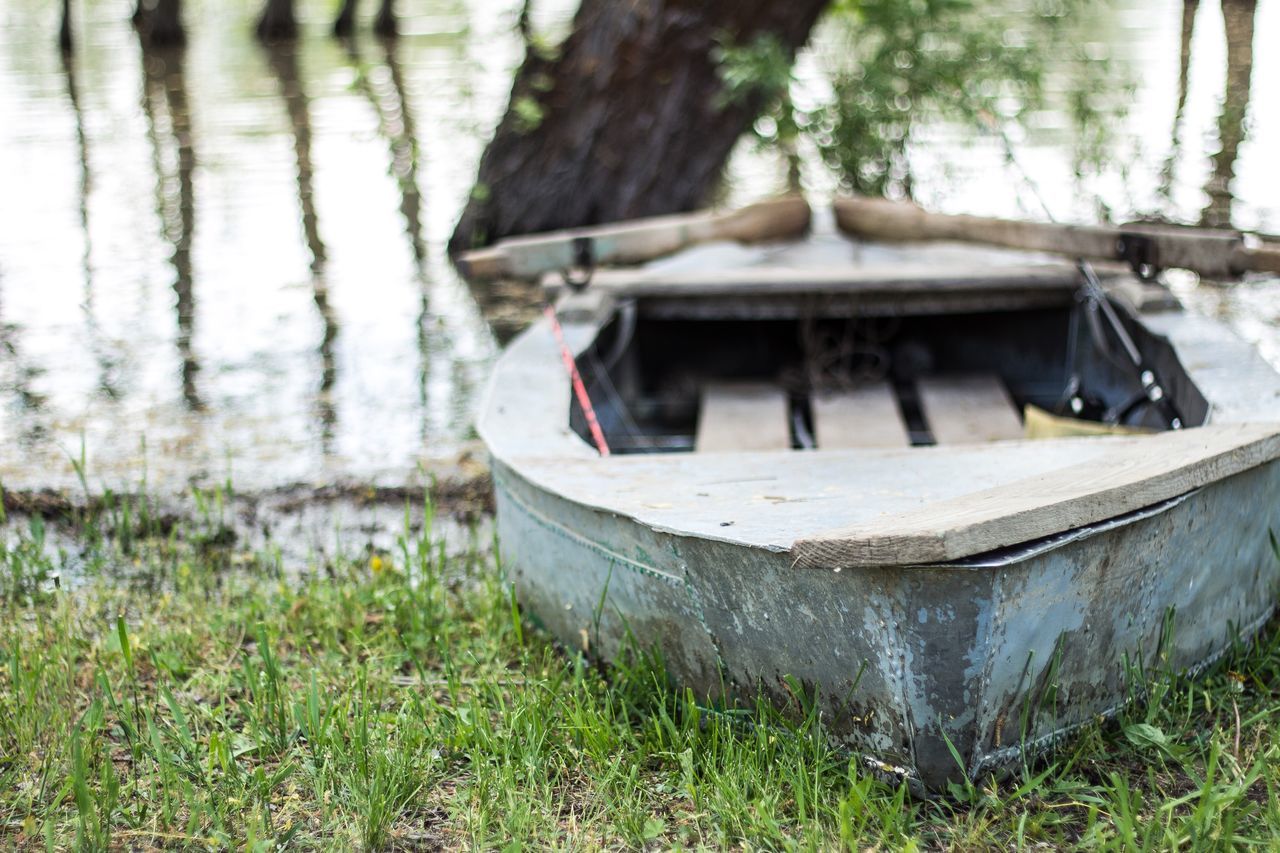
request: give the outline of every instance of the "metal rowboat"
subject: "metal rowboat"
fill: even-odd
[[[604,458],[593,447],[547,319],[535,324],[512,343],[496,365],[478,424],[493,457],[500,537],[524,611],[563,642],[610,659],[629,638],[660,650],[672,677],[712,705],[749,701],[760,693],[784,705],[798,684],[814,696],[833,740],[930,789],[1002,768],[1125,702],[1129,667],[1142,660],[1184,670],[1204,666],[1270,618],[1280,573],[1267,536],[1280,516],[1280,375],[1220,322],[1179,310],[1165,295],[1115,268],[1102,271],[1107,292],[1188,428],[1168,430],[1078,299],[1074,269],[1040,257],[956,247],[877,247],[831,236],[786,249],[694,249],[682,260],[633,271],[601,271],[583,292],[559,294],[558,316],[614,453]],[[1022,437],[1024,413],[1043,410],[1071,415],[1054,423],[1120,422],[1123,434]]]

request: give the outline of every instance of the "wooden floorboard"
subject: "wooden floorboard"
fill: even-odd
[[[703,387],[694,451],[707,452],[768,450],[785,450],[791,447],[788,397],[781,387],[762,383],[713,383]]]
[[[910,439],[892,387],[888,382],[878,382],[843,391],[818,393],[811,398],[815,440],[818,449],[842,449],[880,447],[905,447],[910,445]]]
[[[1015,405],[999,377],[993,374],[928,377],[918,381],[917,388],[924,417],[937,444],[944,445],[974,443],[1023,438],[1023,426]]]

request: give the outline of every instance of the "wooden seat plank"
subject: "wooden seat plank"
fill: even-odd
[[[752,451],[759,450],[785,450],[791,447],[788,398],[780,387],[763,383],[741,383],[725,382],[708,384],[702,391],[695,446],[695,452]]]
[[[816,445],[818,449],[841,449],[883,447],[905,447],[910,445],[910,438],[892,387],[888,382],[878,382],[848,390],[815,394],[811,400]]]
[[[999,377],[993,374],[929,377],[918,380],[917,385],[922,411],[937,444],[944,445],[974,443],[1023,438],[1023,427],[1017,409]]]

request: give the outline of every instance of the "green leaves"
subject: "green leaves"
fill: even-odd
[[[824,67],[821,82],[796,82],[790,54],[770,35],[742,44],[723,36],[715,53],[727,105],[757,101],[762,113],[754,128],[757,139],[794,161],[799,139],[808,136],[844,188],[868,195],[912,195],[914,177],[908,149],[921,128],[958,124],[962,132],[976,133],[976,115],[983,110],[1015,124],[1046,108],[1062,114],[1072,128],[1076,174],[1100,168],[1110,149],[1117,118],[1125,110],[1127,85],[1105,55],[1089,47],[1086,27],[1095,26],[1104,0],[1081,0],[1021,6],[964,0],[840,0],[832,6],[817,37],[814,52]]]
[[[545,116],[545,108],[533,97],[525,95],[514,99],[511,106],[517,132],[521,134],[530,133],[540,125]]]
[[[120,650],[125,660],[126,666],[131,673],[134,667],[132,650],[123,616],[119,614],[116,619],[116,632]]]
[[[1124,735],[1131,743],[1140,748],[1157,748],[1163,750],[1168,746],[1169,740],[1163,731],[1157,727],[1147,723],[1134,723],[1123,727]]]

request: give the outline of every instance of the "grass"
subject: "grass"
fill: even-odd
[[[789,723],[762,707],[767,726],[745,726],[702,711],[689,695],[669,687],[658,662],[638,652],[607,671],[561,649],[526,623],[486,548],[449,556],[426,523],[416,535],[407,522],[395,553],[360,554],[325,564],[283,567],[277,553],[240,553],[213,500],[196,520],[171,526],[149,522],[145,507],[118,508],[75,520],[73,547],[56,548],[38,520],[0,550],[0,846],[24,848],[320,848],[595,847],[940,848],[1217,848],[1280,845],[1280,748],[1272,741],[1280,706],[1280,635],[1272,630],[1195,681],[1161,675],[1118,722],[1089,727],[1064,752],[1005,781],[959,786],[948,797],[920,801],[826,746],[817,719]],[[83,579],[62,576],[67,564],[78,565]]]

